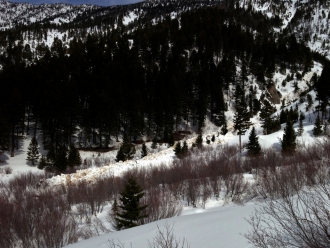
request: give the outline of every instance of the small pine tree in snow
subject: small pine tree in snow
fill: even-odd
[[[129,178],[127,183],[124,189],[120,194],[120,200],[121,204],[118,206],[119,210],[117,213],[115,218],[117,227],[116,228],[120,230],[129,228],[134,227],[140,225],[139,221],[147,216],[142,213],[145,208],[147,208],[147,205],[140,205],[140,199],[144,196],[144,192],[140,186],[134,178]]]
[[[181,155],[183,156],[187,155],[188,151],[188,146],[186,140],[185,142],[184,140],[183,145],[181,149]]]
[[[255,127],[253,127],[251,131],[249,136],[249,140],[247,146],[248,154],[251,155],[258,155],[260,153],[261,149],[258,139],[258,138],[256,134]]]
[[[203,141],[202,134],[199,134],[196,139],[195,141],[195,145],[199,148],[203,147],[202,146]]]
[[[77,148],[72,144],[70,147],[70,150],[68,156],[68,166],[72,167],[76,166],[80,166],[82,164],[82,160],[79,152]]]
[[[282,142],[282,151],[285,153],[291,153],[295,151],[296,147],[296,135],[293,126],[292,122],[289,120],[287,120],[286,125],[285,129],[284,127],[284,132]]]
[[[39,148],[37,140],[35,137],[33,137],[29,145],[27,153],[27,160],[32,163],[32,164],[34,167],[36,160],[37,162],[40,156],[39,152]]]
[[[300,136],[303,134],[304,130],[302,121],[304,120],[301,118],[299,120],[299,126],[297,131],[297,135]]]
[[[211,140],[213,142],[215,142],[215,135],[213,133]]]
[[[175,147],[174,150],[176,156],[180,156],[182,148],[181,146],[181,142],[180,141],[178,142],[177,143]]]
[[[226,135],[228,133],[227,122],[226,120],[221,128],[220,134],[222,135]]]
[[[148,151],[146,146],[144,142],[142,145],[141,155],[141,159],[142,158],[148,155]]]
[[[319,117],[319,115],[318,115],[315,122],[313,130],[313,135],[317,137],[318,135],[319,137],[322,133],[322,128],[321,121]]]

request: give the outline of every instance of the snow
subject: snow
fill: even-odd
[[[186,238],[189,243],[191,248],[214,248],[218,247],[229,248],[245,248],[252,247],[242,235],[248,230],[249,226],[245,218],[252,214],[256,205],[251,202],[243,206],[239,206],[231,204],[224,206],[208,208],[207,210],[199,209],[195,209],[185,212],[181,216],[166,219],[133,228],[106,234],[66,246],[68,248],[103,248],[107,247],[108,240],[112,240],[116,243],[124,243],[129,248],[131,243],[133,248],[140,247],[148,247],[148,240],[152,241],[157,232],[157,226],[162,230],[166,224],[173,226],[173,232],[176,237],[181,239]]]

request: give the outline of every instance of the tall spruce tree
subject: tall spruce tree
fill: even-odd
[[[80,166],[82,164],[82,160],[79,152],[77,148],[72,144],[71,143],[70,148],[68,156],[68,160],[67,162],[68,166],[72,167],[76,166]]]
[[[256,134],[255,127],[252,127],[252,129],[249,136],[249,140],[247,144],[247,148],[249,156],[250,155],[255,155],[253,156],[260,154],[261,148],[259,143],[258,138]]]
[[[296,135],[293,126],[292,122],[289,120],[287,120],[286,125],[285,129],[284,127],[284,132],[282,142],[282,151],[285,153],[292,153],[295,151],[296,147]]]
[[[313,135],[316,136],[316,137],[321,135],[322,133],[322,126],[321,121],[319,115],[318,115],[315,122],[313,130]]]
[[[123,143],[121,145],[119,150],[118,151],[116,158],[116,162],[123,161],[125,161],[133,158],[133,154],[134,155],[136,151],[134,145],[132,148],[132,146],[127,135],[124,135]]]
[[[135,178],[128,178],[128,182],[125,186],[124,190],[120,194],[120,200],[121,204],[117,207],[121,210],[117,212],[115,219],[117,223],[117,227],[120,231],[120,229],[125,229],[133,227],[140,225],[140,220],[148,216],[142,213],[147,207],[147,205],[141,205],[140,200],[144,195],[143,189],[141,187],[137,182]]]
[[[39,148],[37,140],[35,137],[33,137],[29,145],[27,153],[27,160],[32,163],[32,164],[34,167],[36,160],[37,162],[40,156],[39,152]]]
[[[264,103],[263,107],[262,107],[259,115],[261,119],[264,134],[266,134],[266,135],[271,133],[272,124],[272,120],[271,115],[273,113],[273,109],[271,105],[268,101],[264,101]]]
[[[242,149],[241,140],[241,135],[244,135],[245,133],[248,129],[250,125],[251,125],[249,112],[248,112],[246,103],[245,102],[245,95],[238,84],[237,84],[235,93],[236,99],[236,111],[234,117],[234,129],[238,131],[237,134],[239,135],[239,139],[240,153]]]
[[[144,142],[142,145],[141,156],[142,159],[144,157],[147,156],[148,152],[147,148]]]
[[[181,143],[182,142],[178,141],[174,149],[174,152],[177,157],[179,157],[181,155],[182,149]]]

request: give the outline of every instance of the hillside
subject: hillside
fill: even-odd
[[[290,231],[305,227],[312,236],[316,230],[323,243],[324,233],[312,225],[305,225],[307,219],[316,224],[328,213],[329,205],[322,201],[324,194],[330,199],[328,192],[329,157],[330,43],[330,2],[322,0],[288,0],[284,1],[248,0],[151,0],[129,5],[105,7],[86,5],[50,4],[38,5],[0,1],[0,81],[3,94],[0,99],[0,206],[0,247],[17,248],[54,247],[116,247],[108,242],[125,243],[125,247],[146,247],[166,222],[173,226],[175,235],[179,238],[185,237],[192,247],[272,247],[275,238],[263,227],[268,225],[267,216],[263,225],[253,224],[249,216],[257,209],[277,203],[302,205],[306,211],[297,224],[288,217],[290,227],[281,237],[281,247],[291,247],[306,241],[299,237],[293,241]],[[126,230],[115,231],[113,208],[130,177],[135,177],[146,193],[140,200],[148,206],[138,224],[142,226]],[[252,138],[258,140],[261,150],[252,150],[250,142]],[[253,236],[243,237],[252,228],[257,238],[253,243]],[[323,211],[320,219],[314,208],[315,203]],[[275,222],[273,231],[277,234],[279,221]],[[258,244],[258,237],[266,244]],[[31,155],[33,149],[40,153]],[[251,137],[253,129],[257,137]],[[329,247],[317,244],[313,247]]]

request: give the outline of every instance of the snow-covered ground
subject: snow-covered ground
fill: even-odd
[[[195,209],[185,210],[181,216],[162,220],[137,227],[117,232],[114,232],[66,246],[68,248],[108,248],[108,240],[112,240],[116,243],[124,243],[126,248],[141,248],[148,247],[148,241],[152,242],[157,233],[157,226],[163,231],[166,224],[173,227],[173,234],[180,240],[186,238],[191,248],[199,248],[203,247],[208,248],[245,248],[252,247],[242,235],[248,230],[249,225],[245,219],[254,212],[255,203],[250,202],[242,206],[231,204],[223,206],[217,206],[209,207],[205,210],[201,209]]]

